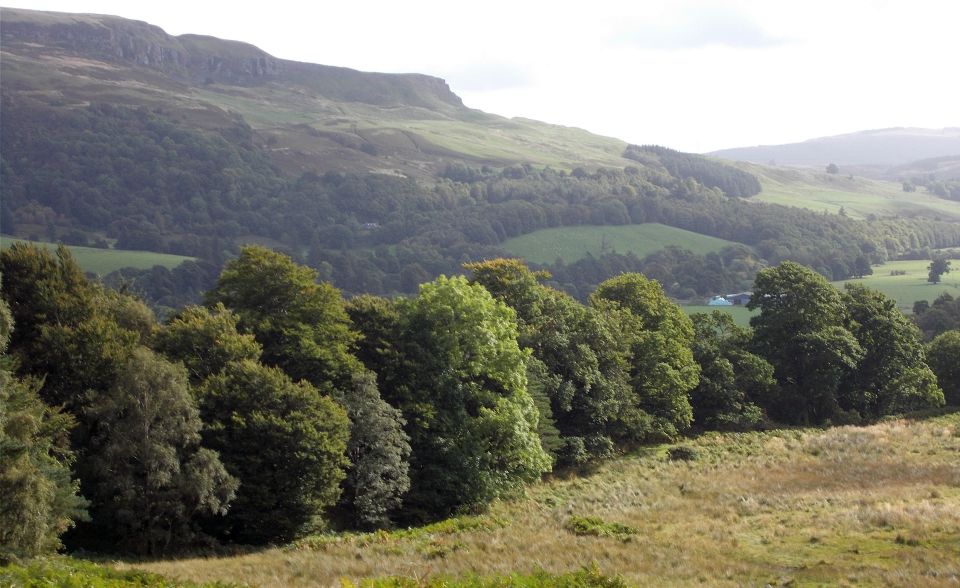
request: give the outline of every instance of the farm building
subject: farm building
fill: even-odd
[[[722,296],[716,295],[709,300],[707,304],[709,306],[731,306],[734,304]]]
[[[735,305],[744,305],[750,302],[753,292],[740,292],[742,293],[730,294],[726,295],[724,298],[728,301]]]

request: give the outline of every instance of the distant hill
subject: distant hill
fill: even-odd
[[[817,138],[798,143],[735,148],[715,151],[708,154],[719,158],[765,164],[823,167],[831,163],[841,166],[877,166],[886,167],[902,165],[919,160],[960,155],[960,127],[940,129],[898,128],[865,131],[835,136]]]

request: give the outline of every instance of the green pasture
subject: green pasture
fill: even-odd
[[[621,253],[632,252],[640,258],[671,245],[679,246],[698,254],[706,254],[737,243],[655,223],[630,225],[606,226],[573,226],[544,229],[504,241],[500,246],[511,254],[533,263],[553,263],[558,257],[570,264],[590,254],[597,256],[606,250]]]
[[[193,260],[196,258],[184,256],[143,251],[105,249],[77,246],[68,246],[75,259],[84,271],[100,275],[104,275],[116,270],[127,267],[131,267],[139,269],[149,269],[156,265],[160,265],[170,269],[178,266],[185,261]],[[0,239],[0,246],[6,248],[14,242],[25,242],[40,246],[52,251],[56,250],[57,244],[42,242],[36,242],[3,235]]]
[[[921,189],[911,193],[903,192],[901,183],[875,180],[838,174],[827,174],[819,170],[769,167],[743,163],[735,165],[757,176],[762,186],[762,192],[750,200],[798,207],[837,214],[842,210],[852,218],[866,218],[871,215],[904,217],[919,216],[953,221],[960,220],[960,202],[942,199]]]
[[[744,327],[749,327],[749,318],[759,313],[756,311],[750,311],[744,305],[726,306],[690,305],[681,305],[682,310],[689,315],[697,313],[703,313],[708,314],[715,310],[725,312],[731,315],[737,325]]]
[[[960,296],[960,261],[952,260],[953,271],[942,276],[940,284],[927,283],[929,260],[910,260],[908,261],[894,261],[873,267],[873,274],[861,279],[853,279],[834,282],[835,286],[841,289],[845,283],[861,283],[870,288],[881,291],[888,296],[897,300],[898,305],[902,311],[911,312],[914,302],[920,300],[932,301],[943,292],[948,292],[955,297]],[[891,275],[892,272],[904,272],[904,275]]]

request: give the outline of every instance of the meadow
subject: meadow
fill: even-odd
[[[528,490],[525,496],[495,504],[488,513],[452,519],[421,528],[370,533],[316,535],[288,546],[229,556],[112,564],[121,571],[138,568],[168,577],[197,582],[221,581],[266,586],[348,585],[364,579],[403,576],[416,586],[435,578],[537,573],[560,574],[594,568],[636,586],[809,586],[878,585],[949,586],[960,580],[960,413],[955,412],[924,419],[897,419],[870,426],[705,435],[681,445],[647,447],[603,465],[589,474],[551,479]]]
[[[171,269],[175,268],[185,261],[195,260],[191,257],[153,252],[97,248],[77,246],[67,246],[74,257],[84,271],[100,275],[105,275],[111,272],[122,268],[129,267],[140,269],[148,269],[158,265]],[[9,236],[1,236],[2,247],[6,248],[14,242],[19,241],[31,243],[55,252],[57,245],[45,242],[36,242]]]
[[[761,182],[762,192],[751,200],[828,212],[834,214],[844,213],[853,218],[863,219],[873,215],[880,217],[890,216],[907,217],[917,216],[952,221],[960,220],[960,203],[940,198],[921,189],[911,193],[904,192],[900,183],[890,182],[840,174],[826,174],[821,170],[773,167],[737,162],[736,166],[756,175]]]
[[[943,275],[940,283],[935,285],[927,282],[930,260],[911,260],[907,261],[893,261],[873,267],[873,274],[860,279],[854,279],[832,282],[839,290],[847,283],[861,283],[868,287],[879,291],[896,300],[902,312],[912,312],[914,301],[923,300],[931,302],[944,292],[956,297],[960,296],[960,262],[954,260],[951,264],[955,267],[951,272]]]
[[[681,309],[689,315],[696,313],[704,313],[708,314],[715,310],[728,313],[732,316],[736,324],[743,327],[750,327],[749,322],[750,318],[758,313],[758,311],[750,311],[744,305],[726,306],[688,305],[681,305]]]
[[[620,253],[632,252],[641,258],[670,245],[678,246],[702,255],[737,243],[655,223],[608,226],[569,226],[544,229],[506,240],[500,246],[511,254],[534,263],[553,263],[558,257],[567,263],[574,262],[590,254],[596,256],[609,251]]]

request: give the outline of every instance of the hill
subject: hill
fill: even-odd
[[[85,272],[101,275],[105,275],[123,268],[148,269],[159,266],[169,269],[175,268],[184,262],[194,260],[192,257],[174,255],[143,251],[135,251],[75,246],[68,246],[77,262]],[[35,244],[51,250],[56,249],[56,244],[32,241],[2,236],[0,246],[5,249],[14,242],[21,241]]]
[[[866,586],[899,585],[948,586],[956,578],[960,547],[960,516],[955,457],[960,447],[960,413],[925,420],[899,419],[871,426],[706,435],[688,443],[690,461],[669,459],[667,446],[649,447],[602,466],[590,476],[550,480],[529,490],[526,497],[495,504],[487,515],[452,519],[423,528],[366,534],[320,535],[291,546],[220,557],[112,564],[126,571],[133,566],[181,580],[250,583],[260,586],[330,585],[345,577],[351,581],[388,576],[423,579],[531,572],[538,569],[557,574],[595,565],[606,575],[620,574],[629,585],[646,586],[840,585],[848,582]]]
[[[556,227],[658,224],[741,245],[718,257],[672,249],[646,261],[612,252],[553,271],[558,285],[583,298],[601,281],[623,271],[649,271],[676,296],[686,299],[747,288],[756,268],[788,259],[799,260],[833,279],[846,278],[860,255],[877,264],[914,249],[960,246],[954,203],[924,205],[928,212],[886,207],[882,215],[851,208],[846,218],[822,215],[822,183],[808,175],[789,181],[805,198],[780,200],[790,207],[765,204],[778,190],[767,168],[735,168],[724,162],[653,146],[631,146],[619,140],[526,119],[508,119],[467,108],[441,79],[415,74],[380,74],[283,60],[248,44],[198,35],[171,36],[153,25],[114,17],[3,9],[0,101],[0,229],[4,234],[83,245],[112,242],[118,249],[148,251],[199,258],[190,268],[123,274],[156,305],[174,307],[194,300],[203,285],[209,287],[219,266],[247,243],[260,243],[287,252],[348,293],[408,294],[433,275],[461,273],[463,262],[508,255],[502,244],[513,238]],[[886,202],[892,183],[856,187],[869,203]],[[767,195],[753,196],[766,175]]]
[[[897,166],[924,159],[960,155],[960,128],[953,127],[940,129],[896,128],[864,131],[841,135],[817,138],[797,143],[724,149],[708,154],[720,158],[766,164],[774,161],[778,165],[823,167],[831,163],[841,166]]]

